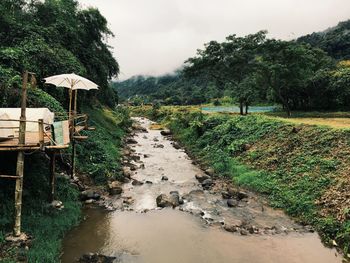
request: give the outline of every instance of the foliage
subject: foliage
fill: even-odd
[[[89,115],[91,125],[97,129],[93,131],[86,131],[85,133],[94,139],[87,140],[77,145],[78,163],[78,167],[80,167],[80,171],[87,174],[98,183],[104,183],[109,178],[116,178],[119,176],[120,164],[119,160],[120,156],[121,140],[126,128],[130,125],[130,121],[127,109],[120,107],[115,110],[111,110],[106,108],[94,109],[84,109]]]
[[[99,100],[112,107],[115,105],[115,95],[108,83],[112,77],[116,77],[119,71],[118,63],[113,57],[109,47],[105,42],[105,38],[113,36],[112,32],[108,29],[106,20],[96,8],[81,9],[76,0],[70,0],[22,1],[3,0],[0,4],[0,12],[3,14],[0,19],[0,71],[1,75],[0,80],[0,89],[12,89],[15,84],[13,80],[19,77],[24,69],[34,72],[38,80],[51,75],[74,72],[83,75],[100,85]],[[62,103],[66,102],[62,92],[55,89],[48,89],[47,91]],[[11,99],[7,99],[1,103],[12,107]],[[90,101],[94,98],[84,95],[84,101]],[[43,88],[43,83],[39,82],[39,88]]]
[[[319,47],[325,51],[331,56],[337,59],[341,60],[346,59],[350,59],[350,31],[349,33],[350,25],[350,20],[346,20],[348,21],[340,22],[337,26],[328,29],[322,32],[314,33],[301,37],[297,40],[300,42],[308,43],[315,47]]]

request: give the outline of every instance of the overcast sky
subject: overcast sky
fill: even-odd
[[[269,36],[282,39],[292,39],[299,36],[316,31],[321,31],[335,25],[340,21],[350,19],[350,0],[79,0],[83,7],[96,6],[108,20],[109,26],[115,35],[115,39],[109,39],[108,43],[114,48],[113,52],[119,63],[121,71],[118,79],[125,79],[135,75],[143,74],[150,75],[159,75],[170,72],[179,67],[187,58],[195,55],[196,49],[202,48],[203,44],[211,40],[222,41],[227,35],[234,34],[241,36],[265,29],[269,31]]]

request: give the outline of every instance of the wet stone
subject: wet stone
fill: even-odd
[[[116,258],[116,257],[105,256],[105,255],[89,253],[90,254],[86,254],[81,257],[78,262],[81,263],[113,263]]]
[[[172,135],[172,132],[169,130],[163,130],[159,133],[161,133],[161,135],[166,136]]]
[[[227,203],[228,207],[237,207],[238,205],[238,201],[233,199],[229,199],[228,201],[227,199]]]
[[[195,178],[201,183],[206,180],[211,178],[209,177],[211,176],[209,176],[205,174],[199,174],[195,175]]]
[[[166,176],[162,176],[161,180],[164,181],[168,181],[168,177]]]
[[[133,138],[127,138],[126,141],[127,144],[137,144],[137,141]]]
[[[144,184],[144,183],[135,179],[134,179],[132,183],[133,186],[140,186]]]

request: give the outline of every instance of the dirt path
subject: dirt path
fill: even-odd
[[[108,213],[99,209],[90,209],[86,211],[87,219],[77,228],[67,235],[64,244],[62,262],[73,262],[82,255],[91,252],[117,257],[114,262],[261,262],[304,262],[342,262],[336,251],[323,247],[316,233],[311,233],[309,228],[298,225],[280,211],[269,208],[262,199],[252,193],[236,189],[224,181],[214,180],[192,162],[185,152],[165,136],[160,135],[160,131],[147,129],[151,124],[150,120],[137,118],[140,125],[148,130],[136,132],[127,152],[129,157],[125,160],[125,172],[131,174],[131,181],[123,185],[123,193],[106,201],[109,206],[117,210]],[[163,209],[157,206],[166,206],[169,201],[175,208],[168,207]]]

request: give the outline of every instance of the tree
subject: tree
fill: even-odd
[[[309,45],[272,39],[265,42],[261,47],[261,57],[258,58],[259,64],[260,74],[264,75],[273,93],[275,100],[283,105],[283,107],[286,111],[288,116],[291,116],[291,110],[301,108],[307,104],[306,100],[307,86],[308,82],[318,71],[328,67],[332,62],[325,52],[319,49],[313,48]]]
[[[250,79],[256,70],[257,64],[256,56],[257,57],[259,48],[266,40],[266,31],[260,31],[260,32],[243,37],[238,37],[235,35],[231,35],[227,37],[225,42],[221,43],[214,41],[212,41],[205,45],[205,50],[197,50],[197,56],[187,60],[184,70],[185,76],[190,77],[204,75],[217,82],[217,86],[222,86],[233,90],[240,106],[240,113],[244,115],[243,106],[248,106],[251,98],[255,96],[254,93],[257,94],[255,85],[248,86],[254,82]]]

